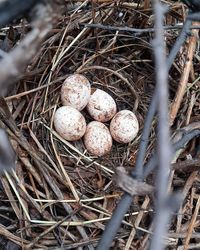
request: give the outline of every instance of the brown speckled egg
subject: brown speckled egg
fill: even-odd
[[[99,89],[97,89],[91,96],[89,102],[87,106],[87,109],[90,115],[94,120],[102,122],[106,122],[112,119],[112,118],[116,113],[117,109],[116,104],[113,98],[107,93],[106,92]]]
[[[63,105],[66,106],[71,106],[75,108],[80,111],[85,108],[89,101],[91,92],[91,88],[89,80],[84,76],[79,74],[73,74],[66,78],[62,86],[61,91],[61,100]]]
[[[102,123],[97,121],[92,121],[87,125],[86,132],[84,136],[84,142],[85,146],[89,153],[96,156],[102,156],[110,152],[110,151],[112,147],[112,138],[108,128]]]
[[[84,134],[86,130],[86,123],[85,119],[81,113],[77,110],[75,108],[68,106],[64,106],[57,109],[54,116],[54,125],[55,129],[61,137],[69,141],[75,141],[80,139]]]
[[[139,130],[139,124],[137,118],[134,113],[128,110],[123,110],[119,112],[118,112],[113,118],[110,124],[110,131],[112,136],[114,140],[120,143],[128,143],[132,141],[136,136]]]

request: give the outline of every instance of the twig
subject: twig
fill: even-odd
[[[149,106],[148,112],[145,118],[144,126],[139,146],[139,151],[136,159],[136,163],[135,170],[134,168],[131,172],[131,174],[134,179],[135,175],[138,180],[142,180],[143,176],[143,171],[144,160],[146,152],[147,147],[149,142],[149,136],[151,129],[152,122],[156,112],[157,106],[157,91],[155,88],[154,93]]]
[[[164,32],[163,25],[164,15],[166,11],[166,7],[162,6],[158,0],[154,0],[155,22],[155,40],[153,41],[155,58],[156,74],[156,80],[158,95],[158,167],[159,165],[158,172],[156,183],[157,189],[157,205],[156,214],[154,218],[154,234],[151,243],[150,250],[159,250],[163,249],[163,242],[162,237],[166,235],[167,229],[167,225],[169,222],[171,214],[171,210],[170,207],[166,206],[168,195],[167,191],[171,157],[171,152],[170,137],[168,117],[168,74],[167,65],[165,57],[165,49]]]
[[[182,194],[184,198],[185,199],[195,180],[198,175],[198,173],[199,172],[195,171],[191,173],[189,177],[186,181],[184,186],[182,190]],[[182,205],[177,212],[177,219],[176,228],[176,232],[179,233],[181,232],[181,229],[182,221],[184,217],[184,215]]]
[[[78,25],[90,28],[94,28],[106,30],[111,31],[120,31],[134,33],[134,35],[139,35],[145,33],[150,33],[155,32],[155,28],[148,28],[142,29],[126,27],[119,27],[107,25],[97,24],[93,24],[81,23]],[[163,26],[163,29],[166,30],[171,30],[182,29],[183,27],[183,25],[181,24],[176,24],[178,25],[168,26]],[[191,29],[200,29],[200,26],[196,25],[192,26],[191,25]]]
[[[27,247],[29,249],[33,248],[40,239],[45,235],[52,231],[56,228],[58,227],[69,218],[73,215],[71,214],[69,214],[69,215],[65,217],[61,220],[57,222],[48,228],[42,233],[31,242]],[[71,213],[73,213],[73,214],[77,211]]]
[[[171,67],[171,66],[173,63],[178,52],[185,41],[187,37],[190,33],[190,30],[192,22],[186,18],[186,20],[183,26],[182,30],[177,39],[172,49],[171,50],[169,55],[167,59],[167,63],[168,71]]]
[[[193,108],[197,99],[198,99],[198,94],[196,97],[196,93],[193,91],[192,90],[191,97],[188,109],[187,108],[186,120],[185,125],[188,125],[190,122],[190,120],[192,113]]]
[[[52,25],[53,11],[50,5],[39,4],[35,6],[38,16],[37,20],[38,21],[34,20],[33,25],[33,30],[21,41],[19,45],[15,48],[0,61],[0,95],[3,96],[7,93],[8,89],[20,78],[33,57],[38,51],[48,32],[52,29]]]
[[[186,146],[185,145],[189,142],[189,141],[196,137],[200,135],[200,129],[193,129],[195,130],[185,132],[180,140],[179,140],[172,145],[172,151],[175,152]],[[145,178],[154,170],[157,165],[157,154],[154,154],[146,164],[145,163],[144,170],[144,174],[143,178]]]
[[[3,98],[7,101],[9,101],[14,99],[18,99],[22,97],[38,91],[43,89],[49,87],[54,84],[64,80],[65,78],[66,80],[66,75],[61,77],[60,77],[53,81],[49,83],[43,85],[36,88],[30,89],[32,90],[25,91],[21,93],[14,95]]]
[[[132,196],[125,192],[121,199],[116,208],[104,231],[98,244],[96,249],[99,250],[108,250],[119,228],[124,217],[125,212],[126,213],[132,202]]]
[[[147,209],[148,206],[150,202],[150,200],[148,196],[146,196],[144,201],[141,207],[141,210],[138,215],[136,219],[134,224],[135,228],[133,228],[130,234],[125,247],[124,250],[127,250],[131,249],[131,245],[136,233],[136,227],[138,227],[142,219],[144,214],[144,210]]]
[[[171,106],[170,113],[170,125],[172,125],[176,117],[182,101],[188,81],[189,75],[191,68],[192,63],[196,47],[196,44],[198,40],[198,32],[197,30],[193,30],[192,35],[189,39],[188,44],[188,49],[185,62],[185,66],[184,67],[182,76],[177,90],[176,95],[173,102]]]
[[[191,159],[193,160],[189,160],[181,161],[177,163],[172,164],[171,168],[175,170],[187,172],[200,171],[200,160],[198,159]]]
[[[154,188],[151,186],[143,182],[138,181],[133,178],[126,173],[125,168],[121,167],[117,167],[116,172],[114,176],[114,179],[118,186],[124,191],[130,194],[131,196],[138,195],[140,196],[150,194],[154,191]]]
[[[193,231],[195,226],[195,222],[198,215],[199,210],[200,206],[200,197],[199,197],[194,211],[189,227],[187,236],[185,241],[184,250],[187,250],[188,249],[188,245]]]
[[[4,227],[1,223],[0,226],[0,235],[3,236],[8,239],[20,246],[21,246],[21,244],[27,245],[31,242],[30,241],[22,239],[19,237],[13,234],[6,229],[6,227]],[[37,247],[42,247],[39,245],[37,245]]]

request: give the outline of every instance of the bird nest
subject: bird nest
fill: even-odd
[[[138,4],[132,1],[110,1],[102,0],[71,3],[66,4],[67,14],[60,19],[49,33],[41,47],[32,60],[23,77],[9,93],[5,98],[12,115],[11,123],[16,125],[15,131],[8,129],[8,133],[17,156],[17,162],[15,171],[5,173],[1,180],[1,199],[0,203],[1,219],[0,233],[2,237],[2,246],[15,244],[23,248],[34,249],[55,249],[59,246],[65,249],[74,249],[85,246],[89,249],[94,249],[118,201],[122,195],[122,191],[112,179],[113,174],[118,166],[122,166],[128,170],[134,167],[145,116],[154,86],[154,69],[151,45],[153,24],[152,11],[148,1],[142,1]],[[120,144],[115,141],[110,153],[102,157],[94,157],[87,152],[82,140],[71,142],[65,140],[54,130],[53,119],[56,109],[61,106],[60,93],[62,83],[67,76],[74,73],[84,74],[89,80],[92,87],[104,90],[116,100],[118,110],[126,109],[134,111],[139,121],[140,130],[135,140],[128,144]],[[152,206],[148,195],[146,198],[136,197],[134,205],[125,216],[115,243],[115,249],[135,249],[140,249],[148,241],[151,228]],[[7,51],[16,45],[28,32],[30,28],[26,20],[3,30],[3,43]],[[170,74],[170,97],[174,98],[182,69],[186,52],[183,46],[182,52],[178,57]],[[174,25],[178,22],[182,22],[185,12],[183,5],[169,1],[170,10],[166,17],[166,25]],[[184,124],[191,96],[195,90],[195,84],[192,84],[185,97],[185,103],[180,109],[173,127],[174,131]],[[178,33],[176,29],[166,30],[167,48],[170,49]],[[186,175],[176,173],[174,187],[183,187]],[[154,145],[155,132],[153,126],[149,145],[146,156],[148,159]],[[173,246],[178,243],[175,233],[168,240],[168,244]],[[92,119],[84,109],[83,112],[88,124]],[[190,114],[196,115],[197,104],[195,104]],[[139,32],[132,32],[129,28],[137,28]],[[185,195],[194,195],[194,190]],[[90,27],[85,23],[98,25]],[[140,30],[146,28],[146,33]],[[116,29],[123,26],[123,30]],[[183,152],[182,158],[186,157]],[[190,147],[189,152],[194,149]]]

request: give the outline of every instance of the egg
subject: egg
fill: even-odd
[[[114,140],[120,143],[128,143],[132,141],[136,136],[139,130],[139,124],[137,118],[134,113],[128,110],[122,110],[115,115],[111,121],[110,126],[110,131],[112,136]]]
[[[91,96],[89,102],[87,106],[87,109],[90,115],[94,120],[102,122],[106,122],[112,119],[112,118],[116,113],[117,109],[116,104],[113,98],[107,93],[106,92],[99,89],[98,89],[94,91],[94,92]]]
[[[61,101],[64,106],[71,106],[75,108],[80,111],[84,109],[88,103],[90,98],[91,90],[91,88],[89,80],[84,76],[80,74],[73,74],[66,78],[61,88]]]
[[[86,130],[86,122],[84,117],[79,111],[72,107],[68,106],[62,106],[56,110],[54,117],[54,125],[55,129],[61,137],[69,141],[75,141],[80,139],[84,134]]]
[[[97,121],[92,121],[87,125],[86,132],[84,136],[84,142],[85,146],[89,153],[90,153],[95,156],[101,156],[105,155],[110,152],[110,151],[112,147],[112,138],[108,128],[102,123]]]

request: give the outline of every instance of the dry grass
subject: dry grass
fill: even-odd
[[[60,91],[61,85],[66,76],[75,72],[81,73],[88,77],[93,87],[101,88],[111,94],[117,102],[118,110],[125,109],[134,110],[138,118],[142,129],[150,98],[154,85],[154,68],[151,47],[152,33],[134,34],[129,32],[115,31],[82,27],[80,23],[98,23],[115,26],[124,26],[138,28],[148,28],[153,26],[152,10],[149,5],[149,1],[140,1],[141,5],[137,6],[133,1],[90,1],[86,0],[73,4],[68,4],[68,14],[58,22],[29,66],[24,77],[6,99],[18,128],[16,132],[8,131],[18,157],[16,170],[11,173],[7,173],[1,178],[2,182],[0,208],[1,225],[0,230],[3,245],[8,244],[7,239],[15,243],[23,249],[59,249],[62,245],[66,249],[77,248],[83,245],[89,245],[93,250],[105,225],[122,194],[121,190],[112,181],[112,175],[117,166],[123,166],[128,169],[134,167],[141,131],[133,142],[128,145],[121,145],[115,142],[111,154],[101,158],[96,158],[87,153],[82,140],[74,143],[65,141],[54,131],[53,118],[56,109],[61,105],[60,98]],[[183,188],[186,198],[178,216],[173,222],[169,236],[166,241],[170,249],[184,245],[184,237],[188,246],[192,237],[192,244],[199,242],[193,237],[194,229],[199,232],[199,220],[198,216],[199,202],[198,196],[199,190],[198,182],[199,176],[198,172],[188,173],[176,171],[172,175],[171,188],[176,189]],[[151,234],[152,203],[149,197],[137,197],[130,211],[125,217],[115,245],[115,249],[143,249]],[[199,56],[197,52],[193,57],[193,64],[191,69],[184,99],[172,127],[174,131],[185,124],[186,118],[189,122],[199,120],[199,80],[195,81],[199,72]],[[170,98],[174,98],[183,69],[187,48],[187,43],[179,55],[170,74]],[[186,14],[183,5],[167,1],[171,7],[166,19],[166,25],[174,25],[183,21]],[[28,26],[23,23],[11,29],[2,30],[7,41],[8,50],[14,46],[17,40],[13,38],[20,34],[22,38],[28,31]],[[198,140],[194,141],[178,157],[180,161],[186,159],[190,154],[194,157],[199,157]],[[167,47],[169,51],[175,40],[178,31],[166,30]],[[151,154],[156,134],[152,128],[151,138],[148,150],[147,157]],[[91,119],[87,113],[83,111],[88,123]],[[182,237],[187,231],[189,227],[189,235]],[[190,223],[191,215],[195,212]]]

